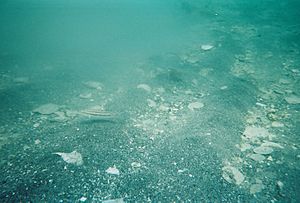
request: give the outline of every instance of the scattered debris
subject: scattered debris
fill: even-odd
[[[56,154],[62,157],[62,158],[65,162],[78,165],[82,165],[83,164],[83,160],[82,156],[79,152],[75,151],[70,152],[72,153],[67,153],[57,152],[52,154]]]

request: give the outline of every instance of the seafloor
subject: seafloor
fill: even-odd
[[[28,1],[14,0],[0,2],[0,165],[0,202],[104,202],[108,203],[141,202],[300,202],[300,54],[300,24],[299,1],[200,1],[179,0],[170,2],[104,1]]]

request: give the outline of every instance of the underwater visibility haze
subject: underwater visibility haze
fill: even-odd
[[[300,22],[300,0],[276,0],[140,0],[0,0],[0,202],[99,202],[108,203],[143,202],[300,202]]]

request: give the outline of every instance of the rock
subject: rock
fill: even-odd
[[[259,162],[263,162],[261,161],[265,160],[265,156],[264,156],[260,154],[251,154],[249,157],[253,160]]]
[[[45,115],[53,114],[54,113],[58,111],[60,107],[61,106],[59,106],[55,104],[50,103],[42,105],[37,108],[33,110],[33,112],[38,113]]]
[[[279,181],[277,181],[277,185],[280,190],[282,190],[284,185],[283,182]]]
[[[258,102],[256,102],[256,105],[262,107],[266,107],[268,105]]]
[[[79,152],[75,151],[74,151],[70,153],[66,153],[58,152],[52,154],[56,154],[60,156],[61,156],[64,161],[71,164],[81,165],[83,164],[83,160],[82,156]]]
[[[120,171],[116,168],[116,166],[112,167],[109,167],[105,172],[109,174],[116,175],[120,175]]]
[[[279,127],[284,127],[284,124],[280,122],[277,121],[273,121],[271,125],[272,127],[281,128]]]
[[[281,145],[277,143],[269,141],[263,141],[265,142],[261,144],[261,146],[266,147],[272,147],[279,148],[283,149],[284,147]]]
[[[212,50],[210,49],[214,48],[214,46],[209,44],[203,44],[205,45],[201,45],[201,49],[205,51]]]
[[[236,146],[243,152],[252,148],[253,147],[249,144],[247,143],[243,143],[239,145]]]
[[[64,122],[68,120],[70,118],[66,117],[66,116],[64,112],[56,111],[58,112],[53,113],[57,116],[53,118],[52,121],[60,122]]]
[[[14,78],[13,81],[14,83],[23,84],[28,83],[29,82],[29,78],[27,77],[16,77],[18,78]]]
[[[137,169],[135,168],[140,168],[142,166],[141,163],[137,162],[132,162],[131,165],[131,167]]]
[[[82,197],[78,200],[81,202],[84,202],[88,199],[86,197]]]
[[[204,105],[204,104],[200,102],[192,102],[194,103],[190,103],[188,106],[188,107],[190,110],[199,109],[205,106]]]
[[[249,139],[254,139],[259,138],[268,137],[270,134],[267,129],[260,127],[251,126],[247,126],[244,132],[243,133],[244,136]]]
[[[300,97],[293,95],[292,96],[286,97],[285,100],[287,103],[292,104],[300,104]]]
[[[95,105],[97,106],[93,106],[89,108],[82,110],[79,112],[77,113],[82,116],[87,116],[91,118],[94,117],[94,118],[97,117],[112,117],[113,115],[113,113],[106,111],[105,111],[103,107],[99,105]]]
[[[180,169],[176,172],[180,173],[183,173],[189,170],[186,168],[183,169]]]
[[[282,84],[290,84],[292,82],[288,79],[279,79],[279,83]]]
[[[102,86],[103,86],[100,82],[94,81],[86,81],[88,82],[83,82],[83,84],[87,87],[91,89],[102,90]]]
[[[124,203],[126,202],[122,199],[124,198],[118,198],[118,199],[104,200],[103,199],[102,203]]]
[[[257,154],[267,155],[272,153],[273,151],[273,149],[269,147],[263,146],[259,146],[261,147],[257,147],[252,150]]]
[[[92,93],[83,93],[85,94],[81,94],[78,96],[82,99],[88,99],[92,97]]]
[[[156,102],[150,99],[147,99],[148,105],[150,107],[156,107]]]
[[[251,184],[250,190],[250,194],[253,194],[261,192],[264,188],[264,185],[261,183],[256,183],[252,185]]]
[[[245,178],[243,174],[236,168],[231,166],[226,166],[222,168],[223,174],[222,172],[222,176],[227,182],[237,184],[235,185],[240,185],[244,180]]]
[[[137,85],[138,90],[139,89],[142,89],[148,92],[152,92],[150,91],[152,90],[150,86],[146,84],[141,84]]]
[[[167,112],[167,110],[168,112],[170,108],[169,108],[167,104],[161,104],[158,109],[158,110]]]

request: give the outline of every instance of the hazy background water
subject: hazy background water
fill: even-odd
[[[1,192],[0,197],[3,202],[30,201],[79,201],[98,202],[102,200],[122,198],[126,202],[214,201],[237,202],[266,201],[295,202],[299,200],[299,116],[299,103],[291,104],[285,100],[291,96],[299,97],[299,65],[300,25],[297,20],[300,16],[300,2],[295,0],[277,2],[273,0],[238,1],[148,0],[85,1],[73,0],[1,0],[0,5],[0,114]],[[243,151],[239,148],[245,141],[241,135],[247,126],[258,126],[269,130],[275,137],[253,142],[250,149]],[[279,144],[282,148],[274,147],[274,152],[261,162],[254,161],[249,158],[254,148],[267,141]],[[114,114],[113,118],[95,118],[69,115],[97,105]],[[224,168],[228,165],[238,169],[246,177],[241,186],[224,179]],[[80,166],[64,162],[55,152],[69,153],[74,150],[81,152],[84,164]],[[57,104],[61,110],[44,116],[33,112],[37,107],[49,103]],[[109,175],[104,170],[115,165],[120,171],[120,175]],[[196,101],[204,104],[202,108],[193,110],[188,106]],[[89,87],[85,84],[92,81],[101,84],[101,90]],[[212,49],[207,51],[201,50],[201,45],[213,45]],[[261,191],[253,193],[253,186],[264,186]],[[274,121],[283,123],[284,127],[272,127]],[[131,163],[140,163],[140,167],[134,167]],[[256,117],[255,121],[249,121],[249,117]],[[89,95],[87,99],[79,95]],[[146,88],[139,88],[142,83]]]

